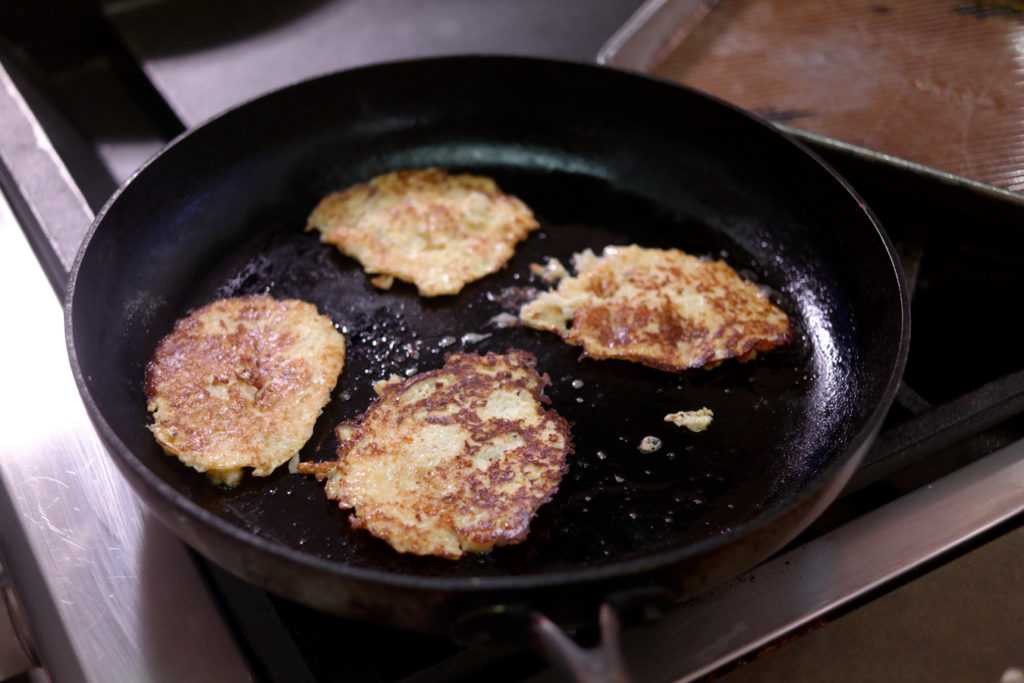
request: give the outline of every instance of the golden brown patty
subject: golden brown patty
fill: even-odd
[[[383,274],[372,282],[386,290],[394,277],[417,285],[420,295],[431,296],[457,293],[468,283],[498,270],[512,257],[516,244],[539,226],[529,208],[517,198],[503,194],[491,178],[466,174],[450,175],[437,167],[387,173],[324,198],[310,215],[306,230],[320,230],[322,241],[334,244],[341,252],[360,261],[368,274]]]
[[[296,300],[277,301],[267,295],[219,300],[205,306],[177,322],[173,331],[160,342],[146,370],[145,392],[154,421],[150,428],[165,451],[219,483],[233,486],[240,480],[243,467],[252,467],[254,476],[266,476],[297,453],[313,433],[314,424],[337,381],[345,361],[345,342],[328,317],[319,315],[314,305]]]
[[[486,552],[496,545],[516,544],[524,539],[537,509],[553,496],[566,469],[566,457],[572,448],[567,422],[556,413],[541,406],[548,401],[542,392],[549,378],[537,374],[533,355],[515,349],[504,355],[451,354],[442,369],[379,384],[380,397],[359,420],[336,428],[340,443],[337,462],[299,464],[299,470],[327,480],[326,494],[343,508],[355,508],[350,520],[354,528],[364,528],[401,552],[457,558],[468,552]]]
[[[544,293],[521,308],[520,317],[527,326],[558,333],[569,343],[582,346],[586,356],[634,361],[656,368],[677,372],[694,367],[711,367],[728,358],[748,359],[754,352],[771,349],[790,342],[792,334],[788,318],[755,284],[745,281],[723,262],[703,260],[674,249],[650,249],[632,245],[606,247],[600,258],[588,249],[573,256],[577,276],[563,278],[554,290]]]
[[[664,416],[664,421],[671,423],[679,427],[684,427],[693,432],[701,432],[706,430],[711,424],[715,415],[712,410],[706,407],[695,410],[687,410],[671,413]]]

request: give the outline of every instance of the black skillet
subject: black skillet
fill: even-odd
[[[681,598],[750,568],[804,528],[840,490],[872,439],[894,394],[907,351],[909,321],[902,276],[884,232],[848,185],[798,144],[743,111],[683,87],[599,67],[520,58],[459,57],[379,65],[317,78],[245,104],[180,137],[140,171],[101,211],[74,265],[66,306],[68,343],[74,371],[90,414],[121,469],[156,515],[199,552],[251,582],[320,610],[434,632],[470,627],[495,615],[540,610],[564,625],[591,622],[599,604],[647,596]],[[364,411],[371,399],[371,380],[438,367],[449,351],[528,349],[551,378],[551,405],[570,421],[576,449],[558,495],[538,513],[526,542],[455,562],[402,555],[350,525],[314,479],[281,470],[230,490],[216,487],[160,451],[150,434],[142,387],[145,362],[176,319],[213,298],[258,292],[312,301],[346,333],[350,356],[339,385],[301,458],[331,459],[337,444],[331,427]],[[528,263],[627,242],[722,258],[764,287],[793,320],[797,337],[790,347],[754,360],[676,375],[617,361],[579,360],[579,350],[546,333],[492,324],[542,283],[530,276]],[[305,217],[322,195],[384,171],[432,165],[487,174],[533,207],[542,225],[504,269],[453,296],[424,300],[402,282],[386,293],[374,289],[356,264],[303,231]],[[697,434],[664,423],[665,413],[707,406],[716,414],[710,430]],[[637,446],[648,434],[661,440],[661,449],[645,454]]]

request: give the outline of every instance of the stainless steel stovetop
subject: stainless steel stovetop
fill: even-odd
[[[0,680],[35,665],[34,676],[60,681],[322,680],[323,665],[310,661],[297,643],[281,644],[295,623],[312,619],[331,641],[334,628],[359,628],[284,605],[209,568],[143,510],[109,459],[85,413],[67,363],[60,300],[65,276],[94,212],[113,188],[173,134],[236,102],[315,73],[395,57],[478,51],[531,54],[588,61],[641,4],[635,0],[554,4],[456,1],[304,2],[291,11],[251,8],[253,25],[221,26],[233,4],[206,2],[112,3],[78,18],[57,49],[39,38],[37,18],[18,12],[17,35],[0,44],[0,274],[7,324],[0,351],[0,493],[0,557],[25,615],[11,597],[7,601],[20,637],[0,646]],[[636,680],[692,680],[730,672],[741,662],[987,541],[1011,533],[1024,523],[1024,428],[1014,415],[1022,409],[1020,362],[1011,360],[994,376],[979,372],[968,389],[938,402],[922,397],[908,380],[894,415],[858,485],[797,542],[758,568],[653,620],[626,629],[623,646]],[[864,192],[887,226],[890,215],[911,281],[930,264],[920,226],[898,200],[938,215],[958,211],[980,235],[1010,231],[1024,214],[1024,198],[825,144],[820,150]],[[472,680],[493,663],[526,657],[515,652],[453,648],[390,677],[356,666],[366,676],[331,680]],[[558,678],[538,665],[522,676],[536,681]],[[1024,665],[1023,659],[995,663],[1004,668]]]

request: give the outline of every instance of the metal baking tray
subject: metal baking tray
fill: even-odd
[[[1024,81],[1019,76],[1024,67],[1024,12],[999,3],[956,0],[857,0],[847,3],[818,3],[811,0],[648,0],[602,47],[596,60],[601,64],[641,72],[694,87],[754,113],[816,149],[827,149],[871,163],[1018,203],[1024,186]]]

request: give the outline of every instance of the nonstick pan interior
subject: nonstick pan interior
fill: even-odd
[[[303,568],[339,576],[399,577],[424,585],[513,587],[522,583],[583,581],[716,552],[744,553],[744,535],[775,520],[849,467],[871,438],[894,391],[906,346],[905,293],[886,238],[850,188],[799,146],[742,112],[684,88],[600,68],[521,58],[448,58],[380,66],[321,78],[249,103],[183,136],[141,171],[100,214],[76,265],[68,300],[69,348],[90,414],[143,498],[188,539],[208,528],[250,545],[268,559],[260,577]],[[348,340],[347,367],[301,459],[320,460],[334,457],[333,426],[364,411],[372,398],[371,381],[437,368],[448,352],[527,349],[551,378],[550,403],[571,424],[575,451],[557,497],[541,509],[525,543],[454,562],[399,554],[362,531],[355,531],[313,478],[281,470],[228,491],[163,454],[148,431],[142,380],[146,361],[177,318],[214,298],[263,292],[310,301],[335,321]],[[552,334],[495,323],[543,285],[528,268],[552,255],[569,264],[574,251],[628,243],[675,248],[725,261],[766,288],[795,323],[793,345],[749,362],[672,374],[621,361],[590,361]],[[384,171],[430,165],[486,174],[532,207],[541,223],[504,270],[466,287],[460,295],[423,300],[404,282],[385,292],[375,289],[357,264],[303,231],[306,217],[321,195]],[[666,424],[664,414],[703,407],[714,410],[713,426],[699,435]],[[658,437],[662,447],[647,454],[637,447],[645,436]]]

